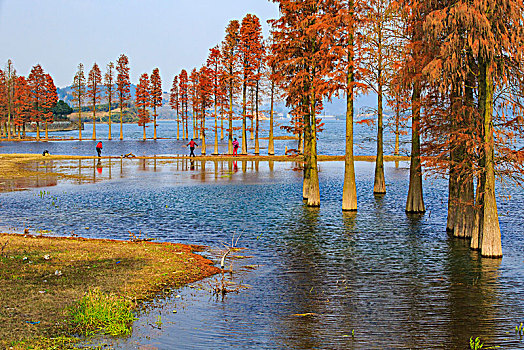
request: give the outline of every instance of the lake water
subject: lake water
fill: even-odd
[[[187,140],[176,140],[176,122],[170,121],[159,121],[157,129],[158,140],[152,140],[152,127],[147,128],[148,141],[142,142],[143,128],[135,124],[124,124],[124,141],[119,141],[119,124],[112,124],[112,141],[108,140],[109,129],[107,124],[96,124],[96,134],[98,139],[103,141],[103,155],[119,156],[130,152],[138,156],[188,154]],[[46,149],[52,154],[83,155],[96,156],[95,148],[96,142],[91,140],[92,132],[92,124],[86,123],[82,133],[83,141],[0,142],[0,153],[35,153],[40,154]],[[326,119],[323,133],[319,133],[318,153],[328,155],[343,155],[345,150],[345,120]],[[371,155],[375,153],[376,145],[375,130],[365,125],[355,125],[355,155]],[[261,121],[260,128],[260,155],[267,155],[269,121]],[[275,154],[284,154],[285,148],[296,149],[298,140],[275,140]],[[385,130],[385,153],[393,154],[394,144],[394,134]],[[48,133],[50,138],[60,138],[66,140],[73,138],[78,138],[78,131]],[[213,152],[214,142],[214,132],[207,130],[206,135],[207,153],[209,156]],[[274,136],[289,135],[278,126],[286,125],[290,122],[286,120],[275,120]],[[408,154],[410,135],[401,136],[402,142],[401,154]],[[225,132],[225,140],[219,140],[219,153],[227,153],[227,136]],[[248,143],[249,153],[254,153],[254,140],[251,140],[248,132]],[[241,140],[240,131],[235,131],[234,136]],[[214,121],[206,120],[206,126],[214,125]],[[28,133],[29,136],[35,136],[35,133]],[[192,137],[192,129],[190,128],[189,132]],[[235,123],[235,127],[242,125]],[[196,154],[200,154],[200,147]],[[44,133],[40,133],[43,139]]]
[[[404,211],[409,176],[408,163],[386,163],[387,195],[378,197],[372,195],[374,163],[356,162],[359,211],[355,214],[342,214],[341,197],[344,171],[342,162],[320,162],[321,209],[306,208],[302,201],[302,174],[292,162],[203,162],[184,160],[103,159],[43,162],[37,166],[45,170],[80,175],[74,179],[40,178],[10,185],[12,189],[39,186],[34,190],[0,193],[1,230],[41,232],[57,235],[77,234],[84,237],[128,239],[130,231],[163,241],[205,245],[211,247],[204,255],[216,258],[215,251],[238,239],[237,247],[248,248],[235,254],[246,258],[226,261],[235,273],[227,278],[246,288],[218,299],[208,290],[216,282],[213,278],[173,292],[146,305],[140,314],[130,339],[105,340],[118,349],[469,349],[469,337],[480,337],[486,345],[496,345],[503,349],[524,349],[524,341],[513,331],[524,319],[524,247],[523,189],[498,188],[498,200],[504,255],[503,259],[482,259],[468,248],[466,241],[450,238],[446,232],[447,183],[442,179],[426,179],[423,184],[427,214],[409,217]],[[174,140],[140,141],[106,141],[108,154],[119,154],[123,149],[110,152],[110,145],[123,145],[129,150],[135,143],[145,155],[170,153],[156,144],[176,144]],[[76,142],[48,142],[45,146],[56,147],[51,153],[79,154],[83,150],[71,147],[74,143],[93,153],[91,141]],[[42,145],[34,142],[10,143],[3,142],[0,153],[22,152]],[[337,132],[331,132],[332,146],[333,154],[341,154]],[[160,315],[162,323],[159,330],[155,323]]]
[[[233,261],[233,281],[249,288],[216,299],[209,291],[213,278],[180,290],[151,304],[141,313],[130,338],[110,341],[113,347],[121,349],[210,349],[308,349],[467,349],[470,337],[480,337],[486,343],[508,349],[524,348],[524,343],[514,332],[515,325],[523,321],[524,267],[522,204],[524,200],[523,190],[514,192],[510,201],[499,199],[504,255],[502,260],[480,259],[463,241],[450,238],[445,232],[446,204],[446,185],[444,180],[425,180],[425,198],[428,212],[421,216],[407,216],[404,212],[408,181],[408,163],[401,163],[398,169],[391,162],[386,165],[387,194],[382,197],[373,197],[373,163],[356,162],[360,211],[354,215],[341,213],[343,162],[320,163],[321,209],[308,209],[301,201],[301,174],[293,163],[244,162],[208,162],[136,160],[104,160],[99,164],[84,160],[80,161],[80,173],[85,180],[58,181],[56,186],[0,194],[3,229],[40,231],[49,230],[49,234],[122,239],[128,239],[129,231],[164,241],[201,244],[217,249],[234,239],[247,250],[237,253],[249,258]],[[78,161],[60,161],[41,165],[61,172],[78,173]],[[154,327],[158,315],[162,321],[161,330]]]

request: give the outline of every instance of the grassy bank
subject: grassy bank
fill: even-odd
[[[84,239],[80,238],[58,238],[11,234],[0,234],[0,281],[2,288],[0,295],[0,348],[8,348],[12,346],[16,349],[32,348],[38,343],[42,349],[68,342],[67,338],[60,338],[76,333],[89,334],[100,329],[106,333],[123,334],[117,328],[122,326],[111,320],[107,325],[96,318],[107,319],[110,310],[123,309],[117,321],[129,325],[129,315],[126,310],[134,308],[141,301],[152,297],[167,288],[179,286],[215,274],[218,270],[210,261],[194,253],[199,248],[180,244]]]

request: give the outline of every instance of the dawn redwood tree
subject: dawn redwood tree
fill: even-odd
[[[357,31],[362,22],[361,14],[364,4],[359,0],[335,0],[329,8],[324,17],[324,22],[331,34],[326,37],[332,40],[325,40],[324,44],[332,55],[334,65],[331,69],[330,76],[337,85],[334,90],[343,91],[346,97],[346,126],[345,165],[342,204],[342,211],[357,211],[357,198],[353,150],[354,144],[353,137],[354,115],[354,101],[357,89],[364,87],[357,81],[357,76],[362,74],[359,54],[361,45]]]
[[[32,109],[32,102],[30,92],[30,88],[26,78],[22,76],[18,76],[16,80],[14,92],[14,123],[18,128],[22,127],[22,134],[25,139],[26,135],[26,131],[25,126],[30,120]],[[20,132],[18,135],[20,139]]]
[[[268,150],[268,155],[275,155],[274,148],[274,104],[276,88],[276,82],[278,78],[277,71],[277,66],[278,62],[274,51],[275,47],[273,44],[273,38],[272,35],[268,41],[268,45],[267,64],[268,68],[266,72],[266,80],[269,82],[270,106],[269,118],[270,116],[269,125]]]
[[[109,113],[108,120],[108,129],[109,127],[108,135],[108,139],[111,140],[112,138],[111,126],[112,120],[112,102],[115,97],[114,67],[114,63],[110,62],[107,66],[106,72],[104,76],[104,81],[106,97],[108,104],[108,109]]]
[[[254,76],[254,86],[255,96],[254,100],[255,106],[255,148],[254,152],[256,156],[260,153],[259,138],[259,110],[261,86],[261,81],[264,75],[264,72],[266,68],[266,48],[262,40],[262,37],[260,37],[260,46],[258,47],[257,54],[258,55],[257,60],[256,68]]]
[[[206,130],[205,125],[206,109],[210,106],[213,101],[214,96],[213,89],[214,91],[213,74],[211,69],[204,65],[198,72],[198,84],[197,88],[198,98],[197,100],[201,110],[201,138],[202,142],[201,149],[201,154],[206,156],[206,145],[205,132]]]
[[[77,67],[77,71],[75,75],[72,86],[73,102],[76,102],[78,109],[78,118],[79,136],[79,140],[82,141],[82,105],[85,98],[86,92],[86,81],[84,73],[84,66],[81,62]]]
[[[199,138],[200,134],[199,135],[198,120],[198,81],[199,77],[196,68],[193,68],[189,77],[189,88],[188,88],[191,99],[192,111],[193,136],[192,138],[195,139]]]
[[[151,106],[150,85],[149,77],[147,73],[143,73],[140,78],[139,83],[136,89],[136,103],[135,103],[137,110],[139,120],[138,121],[138,125],[143,127],[143,140],[146,141],[146,124],[150,122],[148,106],[149,107]]]
[[[45,94],[43,107],[44,109],[45,131],[45,136],[46,142],[48,139],[48,124],[53,122],[53,116],[54,118],[53,110],[57,104],[58,100],[58,95],[56,87],[52,78],[49,74],[45,74]]]
[[[304,160],[304,176],[303,197],[307,202],[307,206],[314,207],[320,206],[320,193],[319,188],[316,144],[317,140],[317,116],[322,99],[328,94],[327,72],[326,67],[331,59],[321,43],[328,39],[326,28],[320,19],[325,10],[325,3],[320,3],[315,0],[300,1],[296,0],[273,0],[279,3],[280,18],[272,21],[272,31],[274,39],[273,51],[279,64],[279,71],[278,80],[286,94],[286,104],[293,107],[293,113],[303,118],[303,124],[305,141]]]
[[[400,58],[398,54],[401,50],[401,43],[399,29],[402,27],[397,2],[392,0],[369,0],[363,12],[365,17],[363,39],[363,64],[365,71],[363,79],[367,86],[377,94],[377,153],[375,165],[374,194],[382,194],[386,193],[385,179],[384,175],[383,132],[383,106],[384,97],[389,95],[389,86],[394,72],[399,69],[399,62]]]
[[[524,13],[524,3],[512,0],[504,2],[490,0],[486,1],[459,1],[436,8],[432,8],[424,27],[433,41],[440,41],[439,51],[425,69],[431,84],[444,98],[431,105],[429,111],[436,111],[425,122],[432,133],[437,161],[441,159],[440,169],[450,168],[450,192],[449,205],[456,214],[448,222],[454,231],[459,231],[458,235],[467,237],[468,229],[472,227],[471,249],[479,250],[483,257],[497,258],[502,256],[501,237],[495,194],[495,174],[520,181],[523,168],[522,150],[515,146],[515,140],[522,131],[524,110],[523,106],[524,78],[523,62],[524,25],[522,21]],[[471,205],[474,200],[476,215],[472,226]],[[441,118],[441,110],[449,111],[450,118]],[[477,194],[473,196],[473,179],[477,181]]]
[[[226,35],[221,46],[221,55],[223,71],[223,78],[229,102],[228,121],[228,154],[232,154],[233,150],[232,146],[233,138],[233,103],[238,84],[239,69],[238,71],[240,32],[240,25],[238,20],[231,20],[226,29]]]
[[[130,92],[129,62],[128,58],[125,54],[121,54],[118,59],[116,68],[117,72],[117,94],[119,99],[120,111],[120,140],[123,140],[123,110],[126,106],[131,97]]]
[[[37,141],[40,140],[40,123],[44,121],[45,112],[46,94],[46,80],[44,71],[39,63],[38,65],[33,66],[29,75],[28,78],[30,88],[32,104],[32,110],[31,121],[36,123],[37,129],[37,135],[36,137]]]
[[[423,23],[427,14],[426,3],[415,0],[404,0],[399,3],[404,11],[406,37],[408,41],[403,53],[407,57],[403,58],[405,65],[403,69],[404,77],[404,88],[411,90],[411,121],[412,127],[410,173],[409,184],[406,208],[406,213],[421,213],[425,212],[425,207],[423,198],[420,126],[423,97],[424,80],[422,74],[422,70],[429,58],[429,49],[424,40]]]
[[[7,89],[6,84],[5,73],[4,71],[0,69],[0,126],[2,129],[1,135],[2,137],[7,136],[7,117],[6,119],[7,111]]]
[[[187,72],[184,68],[179,75],[179,95],[181,108],[182,118],[182,127],[184,135],[184,139],[189,139],[188,128],[188,120],[189,116],[188,113],[189,93],[188,76]],[[185,128],[183,127],[185,122]]]
[[[179,101],[179,94],[178,77],[176,74],[173,79],[172,88],[171,86],[169,104],[172,110],[176,111],[177,131],[177,140],[181,139],[180,138],[180,128]]]
[[[153,109],[154,136],[155,141],[157,138],[157,122],[156,124],[157,116],[157,108],[160,108],[162,105],[162,84],[161,79],[158,68],[155,68],[152,73],[150,79],[151,87],[150,85],[151,91],[151,106]]]
[[[14,98],[14,86],[17,77],[16,70],[13,65],[11,59],[8,59],[5,69],[4,73],[5,85],[6,108],[7,116],[7,137],[9,141],[14,133],[13,124],[13,120]]]
[[[240,30],[240,35],[239,48],[240,62],[242,66],[242,145],[241,154],[247,154],[247,132],[246,124],[247,102],[247,91],[248,87],[253,86],[253,82],[255,78],[257,65],[262,55],[262,31],[259,19],[256,15],[248,14],[243,18]]]
[[[214,148],[213,155],[218,155],[218,117],[217,110],[219,102],[223,95],[222,86],[220,80],[221,73],[220,66],[220,51],[218,47],[215,47],[210,50],[206,64],[209,69],[208,70],[209,77],[211,84],[211,88],[212,98],[214,106],[214,122],[215,120],[214,131],[215,137],[214,144]]]
[[[93,115],[93,125],[92,140],[96,140],[96,105],[100,102],[101,98],[102,86],[102,79],[101,72],[98,66],[95,61],[93,66],[88,75],[87,86],[87,95],[90,101]]]

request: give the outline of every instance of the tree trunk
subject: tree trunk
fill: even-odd
[[[45,126],[45,140],[48,141],[48,122],[46,119]]]
[[[202,139],[201,137],[202,142],[201,155],[206,155],[206,149],[205,130],[205,106],[202,106],[202,120],[201,129],[201,133]]]
[[[309,144],[310,148],[310,155],[309,159],[310,163],[309,167],[310,169],[310,175],[308,195],[307,204],[308,207],[320,207],[320,192],[319,188],[318,167],[317,159],[316,142],[316,97],[314,91],[313,91],[311,96],[310,107],[308,118],[311,118],[310,129],[310,134],[309,136],[310,140]]]
[[[374,188],[373,192],[376,194],[385,194],[386,190],[384,172],[383,147],[383,99],[381,77],[381,70],[379,69],[378,75],[379,79],[378,90],[378,111],[377,115],[378,119],[377,144],[377,154],[375,168]]]
[[[92,140],[96,140],[96,104],[93,109],[93,125]]]
[[[308,200],[310,185],[311,173],[310,169],[311,161],[311,135],[311,131],[310,124],[311,120],[308,113],[304,113],[303,118],[304,123],[303,127],[304,133],[304,153],[303,186],[303,200],[307,201]],[[304,98],[302,104],[302,109],[308,108],[308,99]]]
[[[154,121],[153,119],[154,125],[154,135],[153,139],[156,140],[157,138],[157,124],[156,122],[157,118],[156,107],[155,105],[153,106],[154,112]]]
[[[120,103],[120,134],[119,139],[122,140],[123,140],[123,110],[122,103]]]
[[[257,80],[255,92],[255,115],[254,117],[256,121],[255,122],[255,152],[254,150],[255,155],[259,155],[260,151],[259,146],[259,111],[258,107],[259,101],[259,81]]]
[[[410,172],[409,187],[406,208],[406,212],[411,213],[421,213],[425,212],[425,208],[423,199],[422,176],[420,153],[420,141],[419,128],[421,104],[421,89],[419,83],[415,83],[413,88],[412,101],[412,134],[411,157]]]
[[[458,182],[456,172],[454,169],[454,159],[453,152],[450,152],[450,164],[448,184],[448,204],[447,221],[446,230],[449,232],[454,232],[455,225],[457,213],[458,191]]]
[[[353,63],[354,59],[353,52],[353,29],[351,26],[350,33],[348,59],[347,86],[346,87],[346,130],[345,161],[345,167],[343,188],[342,207],[342,211],[357,211],[357,198],[354,163],[353,146],[353,128],[354,106],[354,89],[353,85],[354,81]],[[349,8],[351,15],[353,12],[353,1],[349,1]]]
[[[144,122],[143,129],[143,141],[146,141],[146,126]]]
[[[218,125],[217,106],[217,102],[215,97],[215,104],[214,109],[215,115],[214,113],[215,119],[215,137],[214,150],[213,155],[218,155]]]
[[[111,130],[112,120],[111,122],[112,117],[111,110],[111,101],[108,102],[109,110],[108,128],[108,140],[110,140],[112,139]]]
[[[270,110],[270,121],[269,132],[268,151],[268,155],[274,155],[274,141],[273,136],[274,138],[273,131],[273,127],[274,121],[273,123],[274,113],[274,83],[275,82],[271,81],[271,85]]]
[[[233,114],[233,88],[232,84],[230,84],[229,97],[229,107],[228,120],[229,124],[228,143],[228,154],[231,155],[233,151],[232,143],[233,141],[233,126],[232,122]]]
[[[245,76],[244,78],[243,89],[243,99],[242,120],[242,143],[241,154],[247,154],[247,145],[246,114],[247,110],[246,106],[247,98],[247,89],[245,80]]]
[[[81,108],[79,104],[79,115],[78,119],[79,131],[79,139],[81,142],[82,138],[82,125],[81,112]]]
[[[485,178],[482,219],[483,218],[481,237],[481,254],[483,257],[496,258],[502,257],[501,236],[497,208],[495,192],[494,148],[494,142],[492,118],[493,112],[493,95],[494,91],[491,70],[491,65],[487,62],[482,62],[479,64],[481,72],[481,80],[479,83],[485,85],[485,96],[483,109],[484,147],[485,169]]]
[[[36,123],[37,128],[36,139],[38,142],[40,139],[40,126],[38,120]]]

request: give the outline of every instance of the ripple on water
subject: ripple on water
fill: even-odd
[[[128,238],[130,231],[165,241],[202,244],[218,248],[236,236],[250,257],[234,264],[259,265],[257,269],[237,276],[252,288],[218,301],[205,291],[188,288],[176,292],[183,298],[171,297],[140,317],[131,338],[117,341],[115,347],[125,349],[136,348],[136,344],[150,344],[162,349],[252,348],[282,349],[286,348],[369,349],[399,348],[460,349],[468,347],[470,337],[480,337],[486,344],[515,349],[524,347],[513,331],[516,324],[522,322],[524,291],[523,219],[515,213],[522,212],[523,189],[515,189],[510,201],[499,200],[499,212],[511,214],[500,218],[505,256],[502,260],[487,260],[470,251],[466,242],[449,238],[445,231],[446,211],[445,180],[425,181],[424,192],[428,214],[408,217],[404,210],[409,175],[403,164],[398,170],[388,163],[386,169],[387,195],[380,197],[372,196],[373,163],[357,163],[359,213],[340,213],[343,164],[338,162],[322,163],[320,173],[322,204],[321,209],[308,209],[302,205],[300,172],[292,171],[289,163],[276,163],[272,172],[267,163],[228,170],[228,164],[219,165],[216,177],[213,162],[191,166],[173,163],[154,164],[129,161],[112,164],[112,180],[108,181],[108,164],[104,162],[101,180],[87,185],[60,184],[44,189],[49,193],[40,197],[39,190],[2,194],[0,226],[53,230],[55,234],[69,235],[72,231],[86,237]],[[149,326],[161,312],[163,322],[162,331]]]

